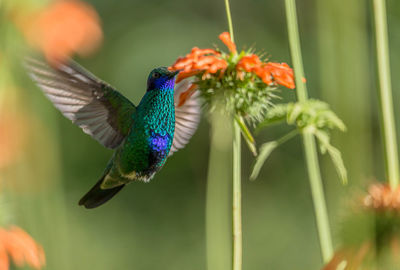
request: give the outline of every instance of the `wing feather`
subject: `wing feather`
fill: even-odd
[[[184,147],[189,141],[197,129],[201,116],[201,110],[200,93],[196,91],[186,100],[184,104],[179,105],[179,101],[180,95],[189,89],[191,85],[191,81],[186,79],[175,85],[174,101],[175,103],[175,129],[173,141],[169,154],[170,156],[175,152]]]
[[[132,115],[136,109],[133,104],[116,90],[87,71],[72,61],[66,64],[60,63],[55,67],[49,65],[39,59],[27,58],[25,61],[25,65],[28,70],[31,77],[42,90],[47,97],[64,116],[80,127],[86,133],[90,135],[104,146],[112,149],[118,147],[128,133],[132,123]]]

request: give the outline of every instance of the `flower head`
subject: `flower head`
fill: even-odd
[[[358,195],[357,200],[348,208],[349,212],[344,215],[341,224],[339,232],[341,247],[335,254],[330,262],[325,266],[324,270],[345,269],[343,270],[370,269],[377,269],[369,266],[378,264],[384,269],[397,269],[400,262],[400,257],[399,253],[400,245],[400,188],[392,189],[389,185],[380,183],[373,183],[369,188],[367,193],[361,201]]]
[[[363,204],[368,208],[380,211],[390,210],[394,210],[399,211],[400,209],[400,187],[393,189],[388,185],[379,183],[369,186],[368,194],[364,197]]]
[[[45,264],[45,255],[42,247],[33,240],[30,235],[20,228],[13,225],[11,228],[7,230],[3,228],[0,228],[0,269],[9,270],[9,256],[17,267],[23,267],[25,263],[32,268],[37,269],[41,269]]]
[[[229,53],[224,52],[217,49],[201,49],[194,47],[188,55],[178,58],[174,64],[170,66],[170,70],[182,70],[177,78],[177,82],[189,77],[193,77],[193,83],[201,93],[204,99],[206,104],[211,105],[215,99],[220,99],[224,100],[226,110],[252,121],[260,120],[271,103],[271,99],[277,86],[281,85],[293,89],[295,86],[293,76],[293,71],[287,64],[262,61],[258,55],[248,52],[242,51],[238,53],[237,49],[228,32],[225,32],[219,35],[220,40],[227,46]]]
[[[97,48],[102,39],[102,31],[100,25],[99,18],[94,9],[89,5],[78,0],[63,0],[56,1],[39,11],[23,18],[21,16],[16,18],[17,22],[29,43],[33,46],[42,50],[46,58],[49,62],[54,64],[58,61],[64,61],[69,58],[72,54],[77,53],[83,55],[87,55]]]

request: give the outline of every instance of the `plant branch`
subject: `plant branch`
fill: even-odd
[[[307,168],[309,177],[316,218],[323,261],[328,262],[331,258],[333,254],[333,249],[329,223],[325,199],[323,189],[315,140],[314,136],[309,133],[303,133],[303,139]],[[302,80],[304,76],[298,29],[295,0],[285,0],[286,15],[287,19],[290,48],[295,74],[298,101],[302,102],[307,100],[308,96],[306,87]]]

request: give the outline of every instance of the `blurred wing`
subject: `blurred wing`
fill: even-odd
[[[169,154],[170,156],[175,152],[182,148],[186,145],[197,129],[198,125],[200,121],[201,113],[200,93],[196,91],[182,104],[180,104],[180,96],[190,88],[191,84],[190,80],[183,80],[175,86],[174,98],[175,106],[175,129],[173,141]]]
[[[86,133],[90,135],[104,146],[112,149],[117,147],[127,135],[133,122],[132,115],[136,109],[134,105],[126,98],[110,86],[87,71],[74,62],[70,62],[67,64],[59,63],[56,67],[52,67],[42,61],[31,58],[25,59],[25,65],[28,70],[31,77],[54,105],[64,116],[80,127]]]

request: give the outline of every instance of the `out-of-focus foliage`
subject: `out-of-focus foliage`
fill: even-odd
[[[391,270],[397,269],[400,261],[398,250],[400,243],[400,236],[399,232],[400,224],[400,217],[399,213],[400,205],[400,188],[394,189],[387,185],[378,183],[374,183],[370,185],[367,195],[355,197],[355,200],[349,203],[347,210],[342,212],[344,213],[340,222],[338,238],[340,245],[333,258],[323,269],[326,270],[337,270],[341,269],[346,270],[386,269]]]
[[[264,121],[259,124],[259,129],[281,122],[285,122],[290,125],[294,125],[298,133],[309,133],[314,135],[319,145],[322,154],[328,153],[335,167],[340,178],[344,184],[347,184],[347,171],[344,165],[340,151],[330,143],[330,131],[336,129],[341,131],[345,131],[346,127],[342,121],[329,107],[327,103],[317,100],[310,99],[305,102],[279,104],[271,108],[267,113]],[[257,176],[261,167],[274,149],[284,142],[291,138],[295,135],[294,130],[283,137],[275,141],[265,143],[261,146],[259,158],[257,157],[251,177],[254,180]]]

